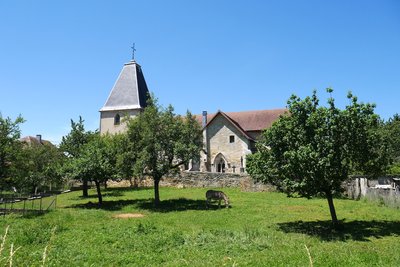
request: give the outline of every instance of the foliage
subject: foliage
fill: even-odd
[[[367,202],[338,199],[337,203],[341,208],[346,227],[344,231],[332,231],[329,224],[329,217],[324,208],[325,201],[321,199],[287,198],[281,193],[242,192],[238,189],[224,188],[224,192],[231,198],[233,207],[229,209],[205,209],[205,193],[209,188],[160,188],[163,198],[162,209],[154,209],[149,200],[153,194],[152,189],[110,188],[104,191],[104,202],[102,207],[91,205],[76,192],[59,195],[57,199],[57,210],[36,217],[6,216],[0,220],[0,235],[4,235],[6,226],[10,225],[7,241],[2,256],[8,256],[11,243],[16,248],[21,247],[13,257],[14,266],[41,266],[44,248],[51,242],[51,248],[47,253],[46,266],[258,266],[310,266],[305,244],[308,247],[315,266],[400,266],[400,255],[395,252],[400,250],[399,236],[400,232],[400,214],[398,209],[392,209]],[[142,213],[144,218],[117,219],[113,216],[122,213]],[[90,198],[96,198],[96,190],[89,190]],[[52,240],[52,231],[57,226]],[[5,258],[0,264],[7,263]]]
[[[127,179],[131,182],[131,179],[134,174],[134,164],[136,161],[137,154],[132,143],[128,138],[127,134],[114,134],[112,138],[113,138],[114,148],[116,151],[114,152],[116,156],[116,163],[115,169],[116,173],[114,174],[115,178],[120,179]]]
[[[62,141],[60,145],[60,149],[68,156],[69,160],[80,156],[83,146],[89,142],[95,133],[90,131],[86,131],[84,125],[84,121],[80,115],[78,122],[74,122],[71,118],[71,131],[66,136],[62,137]],[[88,196],[88,181],[80,177],[73,176],[73,178],[78,180],[82,180],[83,184],[83,196]],[[71,177],[71,173],[73,173],[70,168],[70,160],[65,165],[64,171],[67,175]]]
[[[347,179],[350,172],[356,170],[375,177],[384,171],[388,163],[387,146],[383,135],[377,130],[379,126],[379,119],[374,113],[374,105],[358,103],[357,98],[349,92],[348,98],[350,102],[343,111],[337,108],[333,98],[328,98],[328,107],[320,106],[315,90],[313,95],[302,100],[294,95],[288,100],[288,114],[282,117],[263,133],[262,139],[257,145],[259,151],[248,158],[247,170],[256,179],[277,185],[279,189],[290,196],[296,194],[309,198],[315,196],[321,196],[327,198],[333,223],[337,224],[337,220],[332,197],[341,191],[341,185]],[[327,88],[328,93],[332,93],[332,89]]]
[[[4,188],[10,186],[12,183],[12,176],[15,165],[15,161],[18,154],[21,148],[21,145],[19,141],[20,135],[20,130],[19,126],[25,121],[20,115],[14,121],[8,117],[4,119],[0,113],[0,186]]]
[[[400,114],[396,114],[386,122],[383,124],[382,129],[383,133],[388,141],[390,145],[389,154],[391,158],[393,161],[388,171],[389,174],[400,174]]]
[[[38,187],[46,185],[50,187],[53,185],[61,185],[63,176],[62,177],[61,168],[65,158],[64,154],[56,147],[49,143],[37,143],[33,142],[31,143],[23,144],[23,148],[18,158],[18,162],[16,164],[18,171],[16,171],[15,181],[15,185],[20,191],[33,193],[36,194]]]
[[[191,159],[198,157],[202,144],[202,136],[200,126],[190,112],[187,112],[185,119],[176,115],[172,106],[165,108],[161,107],[157,102],[151,98],[146,109],[135,118],[129,121],[128,126],[128,138],[131,143],[131,153],[128,158],[134,158],[133,164],[133,169],[136,175],[141,176],[146,175],[152,177],[154,181],[155,199],[155,205],[159,205],[159,183],[162,177],[172,171],[176,171],[180,165],[188,164]]]
[[[102,204],[102,196],[100,186],[101,183],[107,181],[115,172],[115,160],[116,156],[112,137],[105,135],[95,134],[90,138],[89,142],[83,145],[78,157],[72,158],[70,162],[71,174],[74,177],[80,177],[87,181],[93,181],[96,185],[99,204]]]
[[[81,152],[83,144],[84,145],[89,142],[90,139],[93,133],[90,131],[86,131],[84,125],[84,121],[80,115],[78,122],[74,122],[71,118],[71,130],[68,134],[68,135],[62,137],[62,141],[60,145],[60,149],[65,152],[68,156],[73,157],[78,157]]]

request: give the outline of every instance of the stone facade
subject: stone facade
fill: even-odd
[[[140,112],[140,110],[116,110],[114,111],[105,111],[101,112],[100,121],[100,133],[103,134],[107,133],[112,134],[120,133],[125,131],[127,130],[126,123],[126,118],[127,116],[132,118],[133,117],[137,116]],[[116,118],[117,114],[120,117],[119,122],[120,123],[116,123]]]
[[[208,153],[202,153],[201,158],[203,163],[201,166],[201,171],[203,171],[237,173],[243,173],[246,165],[246,155],[251,153],[254,143],[243,135],[235,126],[222,115],[218,115],[204,130],[205,151]]]

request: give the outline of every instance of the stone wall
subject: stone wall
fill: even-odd
[[[398,188],[396,189],[392,179],[395,177],[388,176],[384,177],[380,177],[377,179],[371,180],[373,179],[368,179],[362,176],[352,176],[347,182],[344,186],[346,193],[349,198],[355,199],[359,199],[362,197],[375,197],[380,196],[385,198],[390,195],[398,195]],[[384,188],[383,185],[390,186]]]
[[[216,187],[214,188],[235,187],[240,188],[244,191],[252,191],[256,192],[267,191],[272,191],[276,189],[273,186],[260,183],[253,180],[249,175],[245,174],[223,173],[203,172],[185,171],[179,173],[175,175],[171,175],[162,179],[160,186],[183,188],[200,187],[211,188]],[[138,186],[143,186],[148,187],[153,186],[153,180],[149,178],[138,182]]]

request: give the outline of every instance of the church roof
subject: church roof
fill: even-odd
[[[149,93],[140,65],[136,63],[136,61],[132,60],[125,64],[118,78],[113,87],[109,96],[104,105],[100,110],[101,111],[123,110],[136,109],[141,109],[145,107],[147,99]]]
[[[207,122],[208,122],[206,126],[212,122],[216,115],[221,114],[227,117],[237,125],[241,130],[246,131],[260,131],[267,128],[271,127],[273,122],[277,120],[279,116],[284,114],[288,109],[274,109],[272,110],[259,110],[253,111],[231,112],[222,112],[220,111],[216,113],[207,115]],[[202,115],[196,115],[197,120],[201,125],[202,119]]]

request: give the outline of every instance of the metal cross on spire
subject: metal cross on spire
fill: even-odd
[[[132,48],[131,46],[132,52],[132,60],[134,60],[136,48],[135,50],[135,44],[134,42]]]

